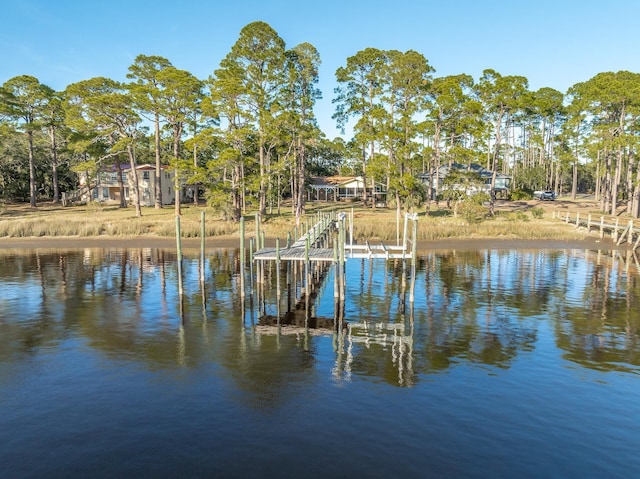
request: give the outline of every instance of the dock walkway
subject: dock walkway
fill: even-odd
[[[327,271],[331,266],[335,266],[334,283],[334,299],[344,302],[346,287],[346,272],[345,263],[347,259],[403,259],[403,272],[406,267],[406,260],[411,258],[411,275],[410,302],[413,303],[414,297],[417,227],[417,214],[405,214],[403,245],[389,246],[382,243],[373,245],[368,241],[361,245],[353,244],[353,209],[349,219],[349,233],[346,227],[347,214],[343,212],[337,213],[322,214],[313,227],[308,227],[306,233],[293,242],[289,239],[286,247],[280,248],[280,241],[276,239],[276,247],[265,247],[262,240],[262,247],[252,254],[251,263],[256,265],[256,279],[255,284],[264,287],[266,262],[275,262],[276,282],[276,297],[280,297],[280,278],[282,262],[288,262],[290,267],[295,263],[301,268],[300,273],[304,286],[301,286],[301,297],[306,303],[324,280]],[[413,223],[413,229],[411,237],[407,234],[410,219]],[[257,217],[256,222],[256,238],[260,238],[259,229],[259,221]],[[243,236],[240,245],[244,244]],[[305,310],[310,306],[305,305]],[[263,293],[259,296],[264,297]]]
[[[334,261],[334,249],[319,247],[321,245],[328,245],[334,229],[336,229],[334,217],[330,215],[320,219],[317,223],[291,245],[287,247],[283,248],[276,247],[262,248],[255,252],[253,256],[254,261],[274,261],[278,260],[285,261],[321,261]]]
[[[278,259],[285,261],[336,261],[334,249],[329,248],[317,247],[318,244],[330,244],[328,239],[332,234],[334,229],[339,229],[336,225],[339,221],[344,220],[345,214],[341,212],[335,220],[330,217],[320,219],[308,232],[300,237],[290,246],[283,248],[262,248],[254,253],[253,257],[254,261],[274,261]],[[378,244],[371,244],[368,240],[363,244],[354,244],[352,238],[353,234],[351,230],[349,242],[344,244],[344,259],[411,259],[413,254],[412,249],[407,243],[412,243],[415,239],[406,237],[406,227],[405,229],[405,238],[402,245],[385,245],[382,241]],[[416,215],[408,215],[408,219],[416,220]]]

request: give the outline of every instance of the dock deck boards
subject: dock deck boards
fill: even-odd
[[[280,249],[280,260],[287,261],[305,261],[305,247],[291,247],[289,248]],[[334,254],[333,249],[315,248],[309,248],[309,261],[334,261]],[[271,260],[275,261],[277,258],[277,253],[276,248],[263,248],[254,254],[254,260]]]
[[[344,244],[344,251],[345,259],[408,259],[412,258],[412,252],[405,246],[386,245],[382,243],[378,244],[370,244],[367,240],[366,244]],[[305,261],[307,240],[309,245],[315,244],[329,230],[335,226],[335,221],[321,220],[305,234],[299,238],[289,247],[281,248],[279,252],[279,259],[283,261]],[[308,253],[309,262],[331,262],[335,261],[333,249],[309,247]],[[254,253],[253,257],[254,261],[276,261],[278,257],[277,248],[262,248]]]

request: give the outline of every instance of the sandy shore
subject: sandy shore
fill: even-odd
[[[616,245],[609,237],[602,240],[596,237],[590,237],[583,240],[536,240],[514,239],[445,239],[433,241],[418,241],[418,247],[419,251],[442,250],[514,249],[555,249],[624,250],[630,248],[628,244]],[[71,249],[94,248],[143,248],[176,249],[176,242],[174,238],[150,236],[128,237],[41,237],[19,238],[0,238],[0,249]],[[206,248],[234,248],[239,247],[239,239],[235,237],[211,237],[206,239]],[[183,249],[200,249],[200,242],[199,238],[187,238],[182,240]],[[273,240],[267,239],[267,245],[273,246]]]

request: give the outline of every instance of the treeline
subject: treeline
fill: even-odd
[[[244,27],[233,47],[208,79],[199,79],[160,56],[138,56],[128,70],[126,83],[101,77],[78,81],[59,93],[27,75],[11,78],[0,87],[0,197],[9,200],[28,199],[33,207],[42,198],[58,201],[62,192],[77,188],[77,173],[86,173],[90,178],[111,165],[152,163],[156,165],[156,185],[160,183],[161,165],[170,165],[175,174],[175,192],[187,185],[198,185],[209,203],[236,221],[250,204],[262,213],[280,209],[283,198],[289,198],[297,219],[305,212],[305,189],[309,176],[337,174],[363,175],[367,182],[385,183],[390,201],[400,208],[413,207],[439,194],[425,187],[417,176],[449,163],[480,164],[493,171],[513,175],[512,194],[529,195],[535,190],[551,189],[560,194],[594,193],[604,212],[616,213],[622,204],[634,217],[640,216],[640,166],[636,157],[640,127],[640,74],[628,72],[602,73],[562,93],[549,87],[530,92],[525,76],[505,76],[487,69],[477,81],[465,74],[439,77],[422,53],[368,48],[350,57],[336,72],[335,121],[354,134],[349,141],[327,139],[319,129],[312,109],[322,93],[317,89],[320,54],[307,42],[290,48],[267,23],[256,22]],[[134,186],[131,198],[141,216],[138,187]],[[160,188],[155,193],[156,208],[162,205]],[[176,195],[176,212],[180,214],[180,196]]]

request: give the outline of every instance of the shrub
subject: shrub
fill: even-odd
[[[532,215],[535,219],[540,219],[542,218],[544,213],[544,209],[539,207],[535,207],[537,208],[533,208],[530,210]]]
[[[478,223],[482,221],[486,218],[487,214],[487,209],[481,204],[474,201],[463,201],[458,207],[458,212],[469,224]]]
[[[529,221],[529,216],[525,212],[519,211],[500,213],[500,217],[509,222],[525,222]]]
[[[510,199],[513,200],[529,200],[533,199],[533,197],[532,193],[524,190],[517,189],[510,192]]]

